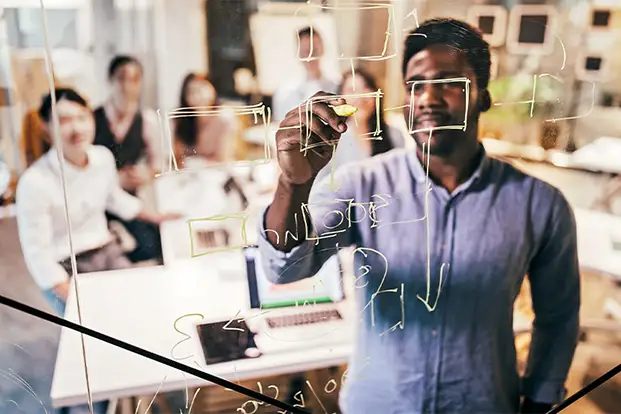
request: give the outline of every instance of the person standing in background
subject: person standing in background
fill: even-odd
[[[304,77],[283,85],[276,91],[273,97],[272,112],[272,121],[279,121],[283,119],[288,111],[310,97],[318,90],[335,93],[338,89],[339,81],[336,79],[331,79],[322,72],[321,65],[322,57],[324,53],[324,47],[322,38],[316,29],[309,26],[301,29],[297,32],[298,57],[304,67],[306,74]],[[302,60],[310,57],[314,58],[309,60]]]
[[[233,112],[229,113],[225,108],[220,108],[218,115],[192,114],[174,119],[174,155],[179,167],[184,166],[189,158],[196,157],[210,163],[234,162],[235,156],[238,127]],[[183,80],[180,96],[180,108],[201,108],[219,106],[220,104],[216,90],[208,77],[202,74],[190,73]]]
[[[130,56],[117,56],[109,63],[108,74],[112,92],[108,101],[94,111],[96,132],[94,144],[108,148],[114,156],[122,187],[132,195],[136,195],[139,189],[153,179],[156,172],[161,165],[156,143],[159,135],[157,118],[154,113],[141,109],[141,98],[143,78],[143,68],[138,60]],[[125,221],[113,214],[108,214],[108,219],[120,222],[136,241],[136,248],[127,255],[132,262],[151,260],[161,262],[162,256],[159,229],[151,224],[138,220]]]
[[[348,71],[343,74],[341,83],[337,93],[346,97],[349,104],[355,106],[358,110],[355,115],[347,119],[348,128],[339,141],[334,155],[330,161],[319,173],[316,180],[320,180],[331,172],[333,168],[337,168],[348,163],[358,161],[384,153],[396,148],[404,147],[404,136],[398,128],[388,125],[385,120],[383,104],[383,100],[379,100],[379,107],[376,97],[360,97],[350,98],[349,96],[378,92],[378,86],[374,76],[358,67],[354,72]]]

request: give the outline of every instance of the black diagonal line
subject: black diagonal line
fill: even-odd
[[[115,338],[74,323],[52,314],[40,310],[1,295],[0,296],[0,304],[4,305],[39,318],[84,334],[152,360],[179,370],[189,374],[232,390],[252,398],[285,410],[292,413],[307,414],[311,414],[307,411],[293,406],[216,376],[197,369],[130,344]]]
[[[621,364],[619,364],[578,391],[563,401],[551,410],[545,414],[554,414],[558,413],[589,393],[609,380],[621,372]]]

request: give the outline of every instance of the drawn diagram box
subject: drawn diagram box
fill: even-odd
[[[207,168],[207,169],[189,171],[182,173],[171,173],[160,176],[155,179],[154,188],[156,206],[159,211],[172,211],[182,215],[181,219],[164,222],[160,227],[164,263],[167,265],[177,261],[190,259],[193,255],[192,248],[192,242],[197,241],[197,249],[198,253],[202,252],[201,246],[230,246],[240,243],[235,237],[240,232],[234,228],[230,228],[232,222],[220,223],[219,227],[212,225],[211,234],[210,229],[204,228],[205,232],[194,237],[188,230],[188,221],[207,217],[220,217],[248,210],[251,197],[249,193],[249,182],[241,177],[237,177],[224,170]],[[200,226],[196,228],[201,230]]]
[[[313,97],[304,101],[298,110],[300,125],[305,125],[300,130],[300,151],[305,152],[314,148],[325,146],[334,146],[338,143],[338,139],[326,142],[311,142],[312,132],[310,122],[307,122],[311,115],[314,104],[328,101],[336,97],[345,99],[346,101],[364,99],[374,99],[376,110],[376,122],[374,126],[374,131],[364,134],[363,137],[370,140],[382,140],[382,132],[380,122],[380,112],[381,108],[380,101],[383,96],[381,89],[376,90],[378,91],[358,94],[349,94],[326,97]],[[354,122],[356,122],[356,114],[353,114]]]
[[[379,61],[391,58],[397,56],[397,44],[401,41],[400,37],[396,39],[392,39],[397,32],[394,4],[389,2],[378,3],[366,2],[344,2],[334,6],[310,3],[299,8],[295,13],[296,18],[308,14],[307,24],[311,27],[311,33],[314,26],[314,19],[317,14],[316,11],[327,11],[333,13],[362,12],[385,15],[386,27],[384,39],[364,55],[347,55],[343,52],[339,53],[337,59],[351,61],[357,60],[368,61]],[[300,56],[300,60],[305,61],[320,59],[320,57],[315,55],[312,46],[307,57]],[[383,16],[372,16],[374,23],[383,20]],[[298,38],[298,53],[299,55],[300,43]]]
[[[308,24],[309,16],[301,14],[296,18],[293,13],[302,6],[298,4],[288,4],[293,8],[287,13],[271,13],[261,10],[249,17],[250,31],[256,64],[259,92],[265,95],[273,95],[283,83],[283,79],[303,79],[306,73],[297,55],[298,48],[297,31]],[[324,41],[324,55],[322,61],[322,70],[327,76],[336,77],[341,71],[338,57],[341,53],[337,42]],[[337,39],[337,17],[331,13],[317,13],[313,18],[313,26],[325,40],[332,39]],[[278,3],[279,7],[288,3]]]
[[[194,258],[214,253],[241,249],[248,246],[248,241],[246,233],[246,224],[248,217],[246,213],[241,212],[198,219],[189,219],[188,223],[191,257]]]
[[[268,163],[271,157],[271,148],[270,143],[271,137],[269,125],[270,121],[270,110],[262,103],[254,105],[242,106],[216,106],[179,108],[163,113],[158,110],[161,133],[161,151],[168,160],[168,164],[163,166],[162,174],[183,170],[174,154],[174,125],[177,119],[192,117],[196,118],[221,116],[226,118],[235,125],[236,132],[248,128],[254,128],[258,127],[263,130],[263,157],[255,160],[239,160],[235,158],[234,150],[230,151],[235,161],[229,162],[202,162],[200,167],[218,167],[227,166],[231,167],[242,166],[248,167]],[[241,140],[242,136],[235,136],[236,143]],[[224,141],[223,145],[231,144]]]
[[[467,127],[467,117],[469,106],[470,79],[463,77],[459,77],[457,78],[437,79],[417,81],[409,81],[405,83],[411,85],[408,122],[408,127],[410,134],[418,132],[429,131],[427,132],[442,130],[456,130],[460,129],[465,131]],[[414,120],[414,111],[416,107],[416,92],[428,85],[435,86],[439,84],[464,84],[462,86],[465,102],[464,120],[461,123],[452,125],[443,125],[434,127],[415,129]]]

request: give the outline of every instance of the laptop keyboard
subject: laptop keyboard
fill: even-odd
[[[330,310],[327,310],[308,312],[296,314],[273,317],[267,317],[266,319],[267,323],[270,328],[277,328],[297,326],[339,320],[343,319],[341,315],[335,308]]]

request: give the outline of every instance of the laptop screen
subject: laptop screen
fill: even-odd
[[[339,260],[336,254],[329,259],[316,274],[298,281],[286,284],[273,284],[267,278],[263,270],[260,252],[256,246],[244,248],[246,259],[251,308],[263,308],[261,309],[284,307],[310,305],[319,303],[338,302],[344,299],[343,285]]]

